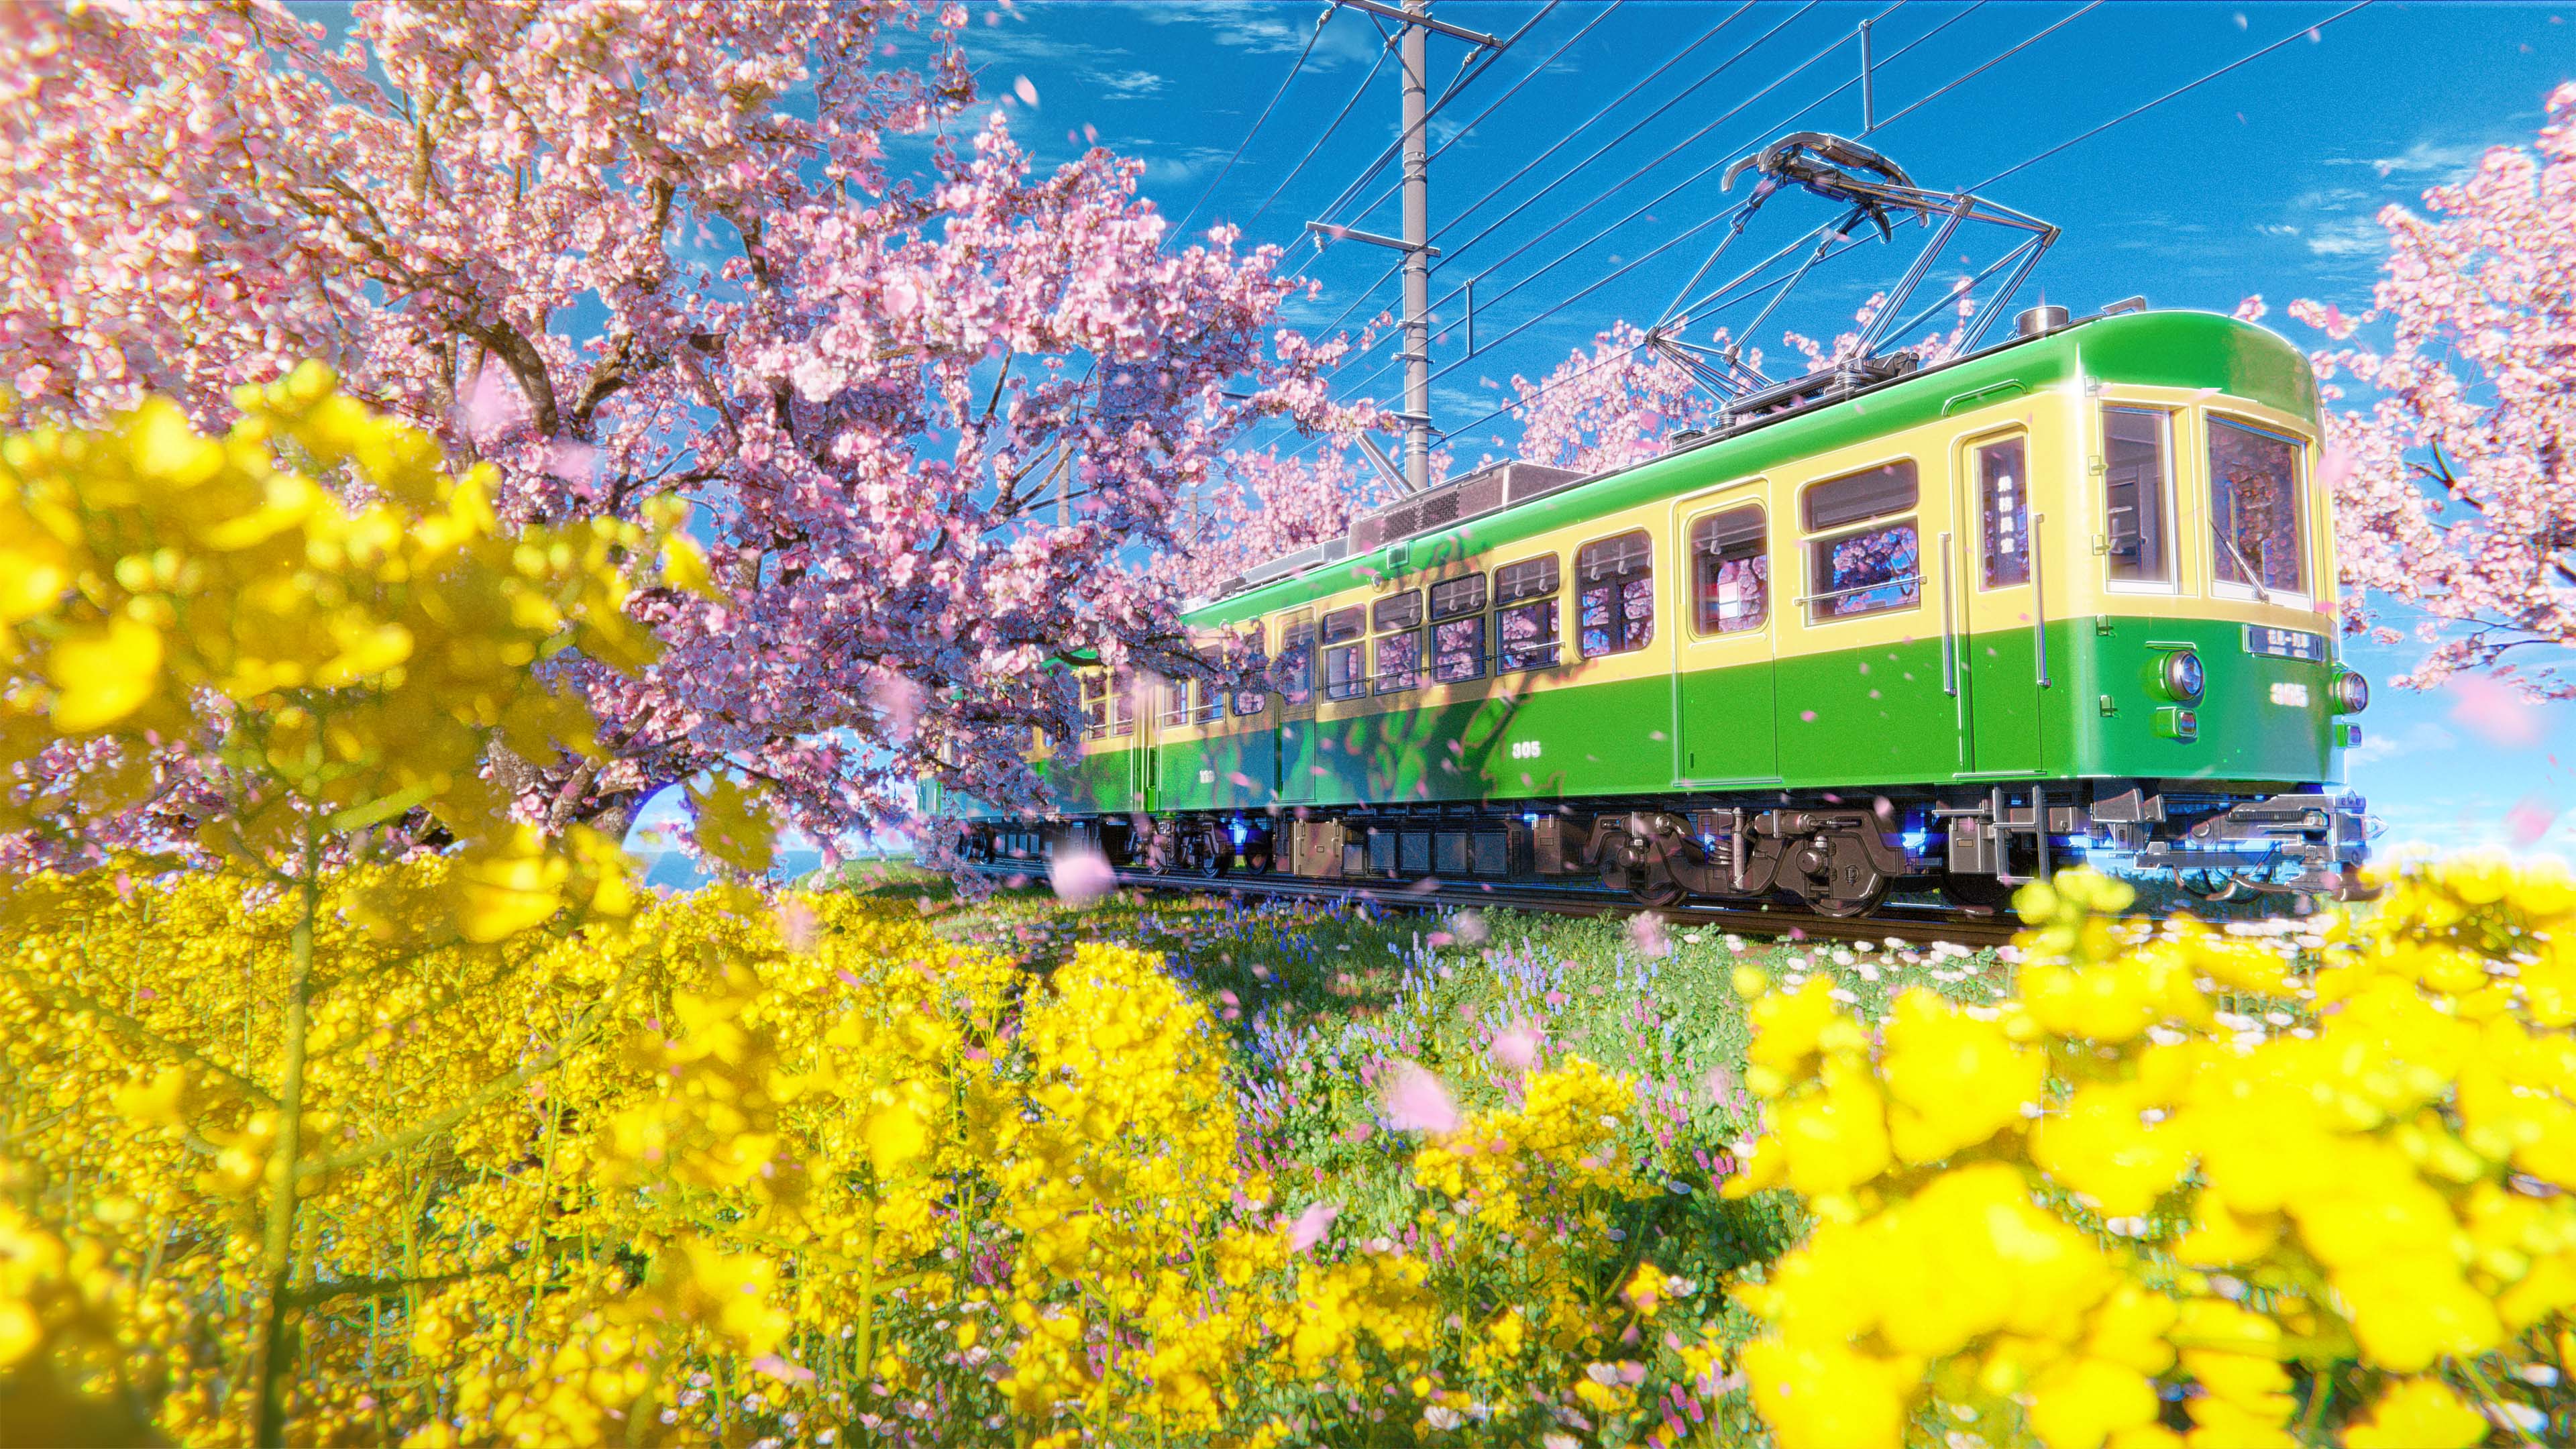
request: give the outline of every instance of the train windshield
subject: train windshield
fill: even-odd
[[[2209,419],[2209,469],[2215,579],[2263,594],[2309,595],[2298,443],[2291,438],[2212,415]]]

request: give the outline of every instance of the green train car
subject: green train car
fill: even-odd
[[[1056,814],[1013,820],[954,801],[970,852],[1036,855],[1073,840],[1142,866],[1378,880],[1596,878],[1651,903],[1795,898],[1829,914],[1864,914],[1895,888],[1937,887],[1964,904],[1997,904],[2018,881],[2103,852],[2204,885],[2332,892],[2364,858],[2363,803],[2336,788],[2369,686],[2338,659],[2331,503],[2317,479],[2319,397],[2301,354],[2270,331],[2215,314],[2136,310],[2083,318],[2044,307],[2023,313],[2010,340],[1928,369],[1893,360],[1818,374],[1734,403],[1721,426],[1635,465],[1588,478],[1516,462],[1488,469],[1358,518],[1347,538],[1260,569],[1187,615],[1206,639],[1242,638],[1270,660],[1266,690],[1205,681],[1084,677],[1085,737],[1045,752]]]

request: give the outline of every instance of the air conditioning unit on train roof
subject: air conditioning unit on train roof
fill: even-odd
[[[1354,517],[1348,537],[1351,554],[1365,553],[1383,545],[1494,512],[1560,490],[1585,476],[1575,471],[1509,459],[1462,476]]]

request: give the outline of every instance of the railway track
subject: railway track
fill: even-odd
[[[1209,877],[1121,870],[1115,875],[1119,888],[1276,899],[1363,903],[1380,910],[1507,909],[1590,916],[1628,916],[1645,909],[1629,896],[1590,887],[1438,881],[1362,884],[1267,874]],[[1948,942],[1973,948],[2008,944],[2018,927],[2015,919],[1892,901],[1874,915],[1858,918],[1831,917],[1786,906],[1729,907],[1698,904],[1655,909],[1675,929],[1715,927],[1743,936],[1883,941],[1891,938],[1911,943]],[[1046,874],[1044,861],[983,864],[973,868],[993,878],[1042,884]]]

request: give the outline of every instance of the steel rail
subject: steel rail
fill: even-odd
[[[1361,882],[1268,874],[1199,875],[1121,870],[1114,875],[1119,888],[1365,904],[1380,910],[1507,909],[1580,916],[1625,916],[1650,911],[1675,929],[1721,928],[1738,935],[1994,946],[2010,943],[2020,926],[2011,916],[1897,903],[1881,907],[1881,914],[1845,918],[1774,905],[1731,906],[1698,904],[1650,908],[1623,894],[1597,888],[1438,880]],[[1043,883],[1045,861],[979,863],[969,869],[1006,882]]]

